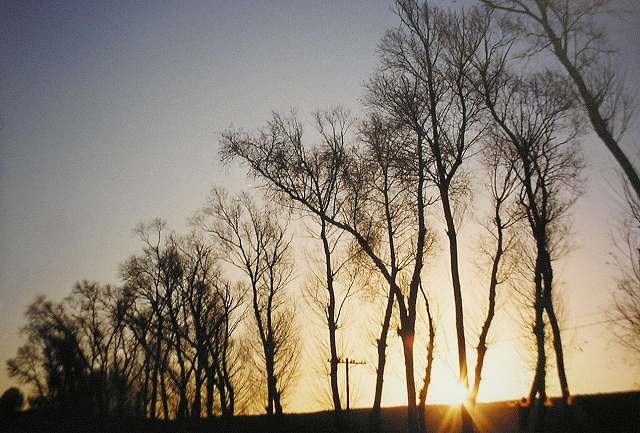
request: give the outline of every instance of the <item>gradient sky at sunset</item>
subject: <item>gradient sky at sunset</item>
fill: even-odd
[[[363,83],[376,66],[376,45],[385,28],[396,25],[389,0],[299,1],[49,1],[5,0],[0,8],[0,268],[0,392],[12,384],[3,367],[19,346],[24,307],[39,293],[59,301],[77,280],[88,279],[118,284],[118,265],[141,247],[131,230],[138,223],[158,216],[166,219],[172,229],[184,230],[189,216],[203,204],[213,183],[237,190],[251,185],[243,170],[223,167],[217,159],[218,134],[231,125],[253,129],[266,122],[272,110],[286,111],[295,106],[301,114],[340,103],[358,114]],[[613,338],[605,316],[615,285],[614,242],[621,212],[620,181],[611,159],[596,139],[586,135],[586,193],[574,207],[573,252],[556,263],[556,272],[564,298],[568,378],[574,393],[606,392],[640,387],[640,372]],[[532,379],[524,330],[514,324],[517,314],[508,304],[509,293],[504,293],[486,365],[480,400],[518,398],[526,393]],[[455,344],[446,258],[442,253],[430,263],[425,275],[439,314],[438,356],[430,401],[449,401],[456,375]],[[465,239],[461,256],[469,341],[472,349],[485,300],[486,281],[477,270],[477,222],[484,216],[479,212],[467,215],[460,237]],[[619,66],[625,72],[630,91],[637,92],[640,50],[640,9],[633,0],[627,0],[628,12],[614,19],[610,31],[612,43],[620,51]],[[376,309],[356,302],[350,305],[342,343],[355,358],[375,360],[369,328],[376,322]],[[312,410],[324,404],[315,387],[302,385],[319,382],[313,338],[325,338],[321,328],[305,327],[305,362],[300,383],[290,398],[289,410]],[[385,404],[403,404],[405,396],[399,340],[393,335],[384,398]],[[374,373],[372,364],[353,368],[355,402],[363,406],[371,405]],[[638,121],[626,138],[629,147],[640,130]],[[554,368],[548,368],[552,391],[556,390]],[[308,242],[298,241],[297,248],[308,251]],[[470,0],[450,4],[473,4]]]

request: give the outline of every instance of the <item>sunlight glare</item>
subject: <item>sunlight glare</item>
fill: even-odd
[[[459,382],[455,382],[455,385],[451,388],[450,395],[450,404],[460,406],[466,404],[468,400],[469,396],[469,392],[467,388],[463,384]]]

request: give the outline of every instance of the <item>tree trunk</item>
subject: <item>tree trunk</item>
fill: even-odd
[[[530,408],[529,425],[530,432],[535,433],[544,430],[545,408],[546,396],[546,359],[545,344],[544,305],[542,295],[543,295],[540,256],[537,258],[534,280],[535,284],[535,297],[534,301],[535,317],[535,321],[533,329],[536,339],[537,358],[535,374],[529,397]]]
[[[440,187],[445,219],[447,226],[447,235],[449,240],[450,256],[450,263],[454,300],[455,314],[456,334],[458,350],[459,372],[459,380],[467,391],[469,387],[466,349],[466,343],[464,329],[464,323],[463,304],[459,271],[458,254],[457,235],[452,212],[450,205],[447,187],[446,185]],[[473,425],[464,405],[461,406],[462,425],[462,433],[473,433]]]
[[[221,372],[222,380],[224,387],[226,391],[225,393],[227,398],[227,405],[226,410],[222,415],[228,418],[233,417],[235,410],[235,391],[232,384],[228,368],[227,361],[228,351],[227,347],[229,343],[228,340],[228,324],[227,326],[226,335],[224,345],[221,362]]]
[[[283,409],[281,403],[280,394],[277,389],[276,383],[274,377],[274,390],[275,388],[274,395],[274,401],[275,415],[278,416],[282,416],[283,414]]]
[[[149,417],[148,407],[149,401],[148,390],[149,386],[150,366],[147,358],[144,365],[144,380],[140,398],[140,402],[139,411],[143,416],[144,418]]]
[[[377,342],[377,360],[376,381],[374,395],[374,400],[372,410],[370,423],[371,431],[378,431],[380,426],[381,406],[381,401],[383,389],[384,375],[386,360],[386,351],[388,335],[393,310],[394,298],[393,291],[389,289],[386,307],[379,339]]]
[[[166,381],[164,380],[164,376],[162,373],[160,376],[161,393],[162,401],[163,416],[165,420],[169,420],[169,411],[168,398],[168,394],[166,386]]]
[[[326,316],[329,335],[330,359],[330,384],[332,396],[332,400],[337,422],[340,423],[341,406],[338,383],[338,357],[336,343],[336,330],[337,326],[336,313],[336,303],[334,287],[334,277],[331,260],[331,251],[326,232],[326,221],[322,218],[320,236],[322,241],[324,254],[326,277],[326,286],[329,298],[326,312]]]
[[[268,399],[267,410],[267,415],[282,415],[282,408],[279,394],[277,388],[277,379],[275,375],[275,364],[274,356],[271,349],[267,348],[265,355],[267,356],[266,362],[267,384]]]
[[[500,260],[503,254],[503,234],[499,211],[499,205],[496,211],[497,242],[496,251],[492,265],[489,290],[489,301],[487,313],[479,338],[477,349],[477,358],[476,362],[473,387],[470,396],[470,404],[475,405],[477,398],[482,377],[482,372],[487,348],[486,344],[490,327],[495,314],[496,296],[496,290],[498,283],[498,276]]]
[[[213,368],[209,368],[207,371],[207,379],[206,377],[207,382],[206,386],[207,392],[206,408],[207,412],[207,417],[209,418],[213,417],[214,389]]]
[[[225,415],[228,417],[233,417],[235,413],[235,392],[232,385],[230,381],[225,376],[225,381],[227,390],[228,402],[227,412]]]
[[[201,397],[202,389],[202,369],[199,365],[199,368],[195,372],[195,382],[194,397],[192,407],[192,417],[198,420],[201,416],[201,409],[202,401]]]
[[[427,364],[425,370],[425,375],[423,380],[423,384],[420,390],[419,395],[418,420],[420,431],[426,432],[426,400],[430,384],[434,357],[435,337],[435,328],[429,305],[426,296],[423,291],[428,318],[429,338],[427,348]]]
[[[227,406],[228,401],[226,393],[226,387],[223,378],[219,376],[218,372],[218,376],[215,382],[218,390],[220,405],[221,412],[223,416],[228,416],[228,404]]]
[[[415,332],[413,329],[407,329],[406,325],[402,325],[404,329],[401,330],[401,335],[403,346],[404,359],[407,396],[407,431],[410,433],[419,433],[420,431],[417,421],[416,392],[414,372],[413,346],[414,342]]]
[[[548,253],[545,249],[543,253],[544,263],[543,271],[544,289],[544,304],[552,331],[554,351],[555,351],[559,382],[561,389],[563,406],[567,407],[570,394],[566,373],[560,327],[558,321],[553,305],[552,291],[553,285],[553,275],[551,261]]]
[[[280,396],[277,387],[277,379],[275,375],[275,368],[273,356],[271,354],[271,358],[267,364],[267,370],[268,392],[270,400],[268,404],[269,411],[269,415],[274,415],[279,416],[283,413],[281,404],[280,400]]]
[[[157,415],[157,401],[158,391],[159,369],[159,361],[156,361],[154,367],[152,375],[152,382],[151,399],[150,406],[149,410],[151,419],[156,419]],[[155,356],[159,358],[159,354]]]
[[[466,345],[464,329],[464,319],[460,277],[459,272],[458,256],[457,235],[452,212],[448,196],[448,191],[441,191],[441,195],[445,219],[447,226],[447,235],[449,240],[450,256],[450,263],[455,310],[456,330],[457,343],[458,347],[459,377],[460,381],[464,387],[468,389],[468,374],[466,352]]]

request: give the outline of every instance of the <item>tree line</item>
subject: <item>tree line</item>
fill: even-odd
[[[362,114],[357,118],[341,107],[313,113],[314,139],[309,142],[297,113],[274,113],[270,121],[255,132],[229,128],[220,139],[221,161],[242,164],[261,186],[262,199],[214,188],[206,205],[193,220],[193,232],[183,237],[169,232],[160,220],[137,227],[143,250],[121,265],[121,288],[83,281],[59,304],[40,297],[27,308],[26,343],[8,364],[10,374],[35,387],[34,404],[64,405],[77,400],[102,413],[129,413],[152,418],[231,416],[250,407],[280,416],[300,365],[301,327],[291,298],[295,273],[292,244],[294,234],[287,221],[302,217],[317,242],[323,268],[304,291],[326,326],[331,402],[338,424],[344,417],[338,382],[338,334],[345,302],[358,302],[353,288],[374,279],[382,282],[381,322],[376,337],[376,374],[371,421],[372,431],[379,427],[387,349],[394,325],[402,343],[409,432],[422,431],[434,357],[436,331],[447,324],[436,322],[432,307],[433,289],[425,283],[435,242],[443,241],[448,256],[459,378],[470,399],[461,411],[463,432],[475,430],[471,414],[478,395],[499,291],[509,291],[517,299],[534,342],[535,366],[529,395],[531,431],[544,430],[548,357],[553,357],[562,396],[561,403],[570,427],[570,381],[566,371],[553,263],[567,251],[571,207],[583,191],[584,169],[580,137],[594,130],[623,170],[631,223],[626,239],[629,246],[614,310],[624,340],[637,351],[639,293],[637,234],[639,184],[636,170],[619,142],[632,117],[623,84],[617,77],[596,19],[607,1],[516,0],[488,1],[468,9],[442,9],[414,0],[398,0],[393,4],[399,25],[385,32],[378,46],[379,64],[365,85]],[[486,219],[487,240],[481,249],[487,259],[486,310],[478,334],[475,366],[470,366],[460,261],[459,229],[465,209],[473,205],[472,194],[483,186],[488,190],[491,210]],[[415,347],[418,316],[426,314],[426,347]],[[559,66],[532,66],[530,62],[547,51]],[[416,350],[427,359],[424,371],[415,371]]]

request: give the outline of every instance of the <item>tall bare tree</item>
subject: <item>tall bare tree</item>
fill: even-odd
[[[101,413],[110,413],[114,411],[122,416],[125,409],[131,406],[130,396],[132,389],[132,382],[139,373],[139,367],[136,361],[138,354],[138,343],[128,331],[125,319],[125,310],[126,306],[121,289],[108,285],[102,285],[96,282],[83,281],[76,284],[71,293],[65,300],[71,319],[78,325],[80,341],[86,352],[96,391],[96,406]]]
[[[242,301],[235,286],[223,279],[217,265],[217,252],[196,233],[184,236],[167,233],[163,221],[155,220],[149,224],[141,224],[137,230],[144,244],[142,253],[129,258],[122,267],[121,274],[125,284],[122,288],[86,281],[77,283],[69,295],[57,304],[39,296],[27,309],[27,325],[24,330],[28,342],[8,364],[9,372],[35,388],[34,402],[67,409],[74,407],[100,415],[132,415],[169,418],[202,417],[205,391],[207,415],[212,416],[216,389],[223,415],[232,416],[243,387],[237,376],[242,366],[234,335],[242,316],[239,311]]]
[[[611,11],[613,2],[609,0],[582,0],[578,1],[556,0],[481,0],[484,4],[493,9],[505,12],[507,16],[518,18],[511,28],[518,34],[525,36],[531,40],[535,51],[548,50],[557,58],[573,84],[573,88],[594,130],[622,169],[634,193],[635,199],[640,198],[640,178],[636,167],[620,144],[620,140],[628,126],[632,113],[632,101],[630,93],[626,91],[613,63],[612,50],[607,46],[605,28],[597,19]]]
[[[179,297],[176,302],[180,307],[185,317],[180,330],[188,348],[185,352],[192,372],[194,385],[191,406],[191,415],[195,418],[201,417],[203,392],[206,388],[206,412],[209,417],[213,414],[213,400],[214,384],[218,391],[221,413],[228,418],[234,414],[237,390],[234,381],[239,365],[230,365],[237,357],[233,339],[234,332],[243,317],[239,312],[243,299],[236,286],[225,280],[217,268],[217,252],[196,232],[177,240],[176,244],[183,270],[183,277],[179,286]]]
[[[339,351],[338,331],[344,326],[344,312],[348,299],[357,294],[357,277],[352,255],[343,239],[344,232],[337,230],[326,221],[320,221],[319,239],[322,243],[322,269],[317,270],[309,266],[309,278],[304,290],[305,299],[315,313],[319,314],[328,332],[328,346],[324,341],[318,345],[323,353],[328,348],[329,356],[329,367],[328,371],[329,381],[331,402],[336,417],[336,421],[340,426],[343,421],[338,379],[338,365],[341,359]],[[324,353],[319,357],[319,361],[324,365],[326,358]]]
[[[484,151],[484,161],[488,174],[493,213],[490,223],[486,225],[490,240],[489,245],[483,247],[483,253],[489,257],[490,264],[487,311],[478,338],[476,362],[474,372],[474,381],[469,400],[472,404],[476,402],[480,386],[486,353],[488,349],[487,345],[489,333],[496,312],[497,294],[497,289],[511,273],[509,264],[505,264],[505,256],[512,248],[517,238],[511,229],[519,220],[520,216],[515,208],[514,196],[518,186],[516,174],[513,166],[504,156],[499,149],[489,144]]]
[[[241,317],[237,312],[242,299],[221,276],[217,266],[217,252],[196,233],[181,237],[173,233],[167,233],[163,221],[156,220],[151,223],[140,225],[137,230],[144,246],[142,254],[132,256],[123,266],[121,271],[126,295],[125,321],[143,352],[140,397],[143,412],[152,418],[157,416],[159,399],[163,418],[201,417],[203,413],[203,397],[206,393],[206,413],[213,416],[214,394],[217,390],[223,415],[230,416],[234,413],[234,401],[236,393],[229,369],[223,368],[237,355],[233,347],[232,335]]]
[[[115,287],[87,281],[76,283],[70,295],[57,304],[40,296],[27,308],[27,324],[23,331],[27,338],[27,343],[19,349],[16,357],[8,362],[9,374],[17,377],[26,384],[33,385],[37,393],[33,397],[34,404],[44,403],[68,409],[77,404],[83,409],[102,415],[115,414],[120,415],[133,414],[135,404],[132,397],[140,370],[137,361],[138,353],[136,341],[125,328],[121,291]]]
[[[521,186],[518,200],[524,216],[528,222],[536,250],[534,278],[535,288],[534,306],[536,314],[534,329],[537,340],[539,358],[531,396],[547,397],[544,388],[544,326],[543,315],[546,311],[552,331],[555,355],[563,401],[566,407],[570,393],[565,368],[560,328],[553,301],[553,272],[552,261],[563,239],[567,213],[579,193],[579,175],[582,164],[575,142],[580,126],[575,117],[572,100],[567,94],[566,82],[556,75],[549,73],[524,79],[510,75],[504,70],[489,81],[489,68],[481,69],[482,87],[486,103],[495,123],[491,131],[496,142],[501,144],[503,153],[512,163]]]
[[[163,418],[170,418],[170,381],[177,383],[179,379],[171,364],[173,356],[172,349],[176,347],[180,350],[183,344],[174,341],[176,314],[177,307],[171,304],[182,274],[172,237],[167,234],[166,225],[162,220],[156,219],[147,224],[139,224],[135,229],[143,244],[143,250],[141,254],[130,257],[121,267],[121,277],[131,300],[127,319],[131,329],[146,354],[146,382],[150,381],[151,389],[146,390],[150,398],[145,404],[145,411],[152,418],[157,417],[160,410]],[[181,369],[182,376],[186,373],[184,363]]]
[[[385,349],[395,296],[393,285],[406,286],[411,276],[412,266],[415,255],[413,248],[416,234],[415,217],[415,196],[411,179],[415,179],[415,173],[412,168],[411,151],[407,152],[413,146],[411,133],[402,124],[379,113],[371,112],[360,126],[360,148],[351,154],[350,164],[344,174],[349,199],[345,201],[345,215],[349,215],[351,224],[363,233],[370,245],[388,268],[392,283],[387,282],[389,287],[380,337],[377,341],[378,355],[378,369],[372,414],[373,428],[378,426],[382,393],[383,376],[379,373],[384,371],[386,356]],[[358,263],[362,266],[368,267],[373,271],[380,271],[368,254],[364,253]],[[356,241],[357,248],[362,249]]]

